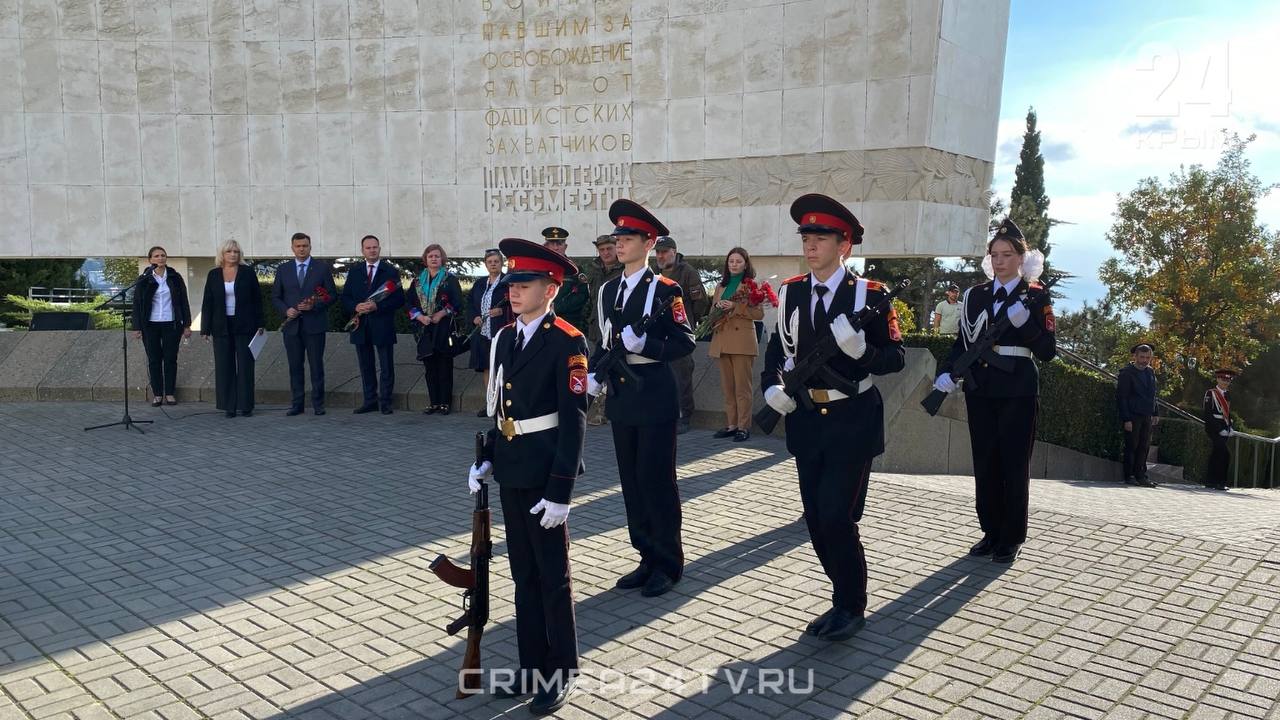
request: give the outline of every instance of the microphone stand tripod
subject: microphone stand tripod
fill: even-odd
[[[152,277],[151,273],[155,266],[153,264],[147,271],[130,285],[124,288],[101,304],[95,309],[116,309],[115,300],[120,299],[119,307],[122,322],[121,329],[124,374],[123,379],[124,412],[122,420],[117,422],[87,427],[83,430],[88,431],[117,426],[122,426],[126,429],[134,429],[145,434],[139,425],[146,424],[154,424],[149,420],[133,420],[130,415],[129,408],[128,358],[127,307],[124,303],[124,296],[141,282]]]

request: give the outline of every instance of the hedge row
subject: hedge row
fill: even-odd
[[[1056,361],[1040,364],[1040,411],[1037,427],[1037,439],[1106,459],[1119,460],[1122,454],[1123,443],[1115,401],[1114,384],[1104,376]],[[939,362],[947,357],[955,340],[954,336],[942,336],[927,334],[904,335],[905,346],[928,348]]]
[[[1206,479],[1211,443],[1201,424],[1175,418],[1162,418],[1154,433],[1159,462],[1183,467],[1184,479],[1195,482],[1202,482]],[[1280,449],[1272,451],[1275,446],[1254,441],[1230,439],[1227,444],[1231,455],[1231,464],[1228,471],[1228,485],[1234,485],[1238,473],[1239,487],[1261,487],[1274,488],[1280,486],[1274,459],[1280,457]],[[1245,428],[1239,428],[1243,431],[1259,434]],[[1256,461],[1257,475],[1253,475]]]

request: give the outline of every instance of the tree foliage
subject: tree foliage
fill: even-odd
[[[1185,374],[1206,373],[1218,366],[1242,367],[1261,352],[1265,341],[1275,338],[1280,326],[1280,237],[1257,221],[1257,204],[1274,186],[1264,184],[1252,172],[1245,152],[1252,139],[1226,132],[1226,145],[1216,167],[1181,168],[1162,183],[1158,178],[1143,179],[1132,192],[1119,198],[1114,223],[1106,237],[1118,254],[1101,265],[1100,276],[1109,289],[1109,297],[1120,310],[1145,310],[1151,317],[1151,338],[1161,349],[1166,360],[1177,358]]]
[[[1015,169],[1015,180],[1010,195],[1010,215],[1023,231],[1030,247],[1040,249],[1047,257],[1050,251],[1048,235],[1051,222],[1047,214],[1050,201],[1047,195],[1044,179],[1044,158],[1041,152],[1041,134],[1037,127],[1037,116],[1033,108],[1029,108],[1026,117],[1026,126],[1018,163]]]

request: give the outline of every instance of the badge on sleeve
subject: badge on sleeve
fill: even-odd
[[[672,315],[675,322],[679,324],[685,324],[687,321],[687,316],[682,297],[677,296],[672,301],[671,305]]]
[[[1043,309],[1045,329],[1049,332],[1056,332],[1056,322],[1052,307],[1051,305],[1046,305]]]
[[[588,365],[586,356],[581,354],[577,354],[569,357],[568,362],[568,383],[570,392],[574,394],[581,395],[586,393],[588,384],[587,375],[587,367]]]

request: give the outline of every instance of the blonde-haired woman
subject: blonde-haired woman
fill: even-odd
[[[252,268],[242,263],[242,250],[235,240],[227,240],[218,247],[219,266],[211,270],[207,276],[202,303],[202,336],[213,341],[217,408],[225,411],[227,418],[251,415],[254,407],[254,360],[248,345],[253,336],[264,332],[262,297],[258,280]]]

